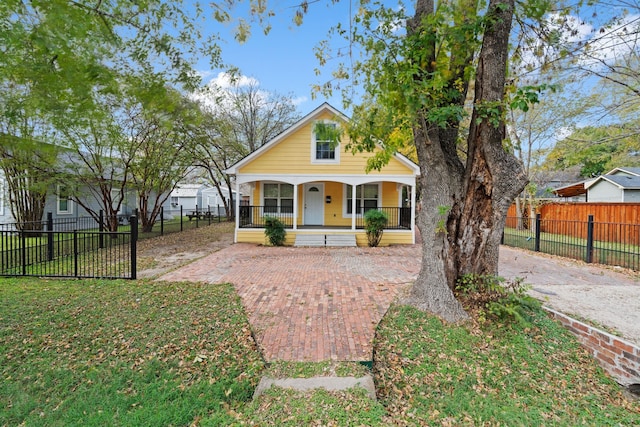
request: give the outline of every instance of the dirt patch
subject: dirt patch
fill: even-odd
[[[584,320],[596,327],[608,330],[636,344],[640,344],[640,274],[629,270],[582,262],[503,246],[500,250],[500,275],[510,280],[519,277],[532,287],[530,294],[539,299],[546,305],[565,314]]]
[[[226,222],[209,225],[177,233],[173,233],[158,237],[139,241],[137,246],[138,264],[138,278],[153,278],[182,266],[233,244],[233,237],[234,223]]]

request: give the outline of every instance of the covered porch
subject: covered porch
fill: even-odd
[[[237,183],[237,189],[242,185],[250,187],[248,204],[242,205],[237,201],[236,232],[236,242],[265,243],[264,226],[266,217],[276,217],[282,222],[287,230],[286,244],[295,244],[298,235],[312,236],[317,235],[331,236],[350,235],[354,236],[359,246],[367,246],[364,215],[369,210],[379,210],[387,214],[388,220],[381,245],[400,244],[415,244],[415,178],[404,176],[353,176],[328,179],[324,177],[260,176],[262,177],[241,177]]]

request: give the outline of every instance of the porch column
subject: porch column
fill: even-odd
[[[412,234],[412,244],[416,243],[415,231],[416,201],[416,185],[412,183],[411,188],[411,229],[413,233]]]
[[[234,202],[235,207],[234,210],[235,222],[234,239],[234,243],[237,243],[237,236],[240,225],[240,184],[239,184],[236,175],[236,196]],[[230,195],[233,200],[233,193]]]
[[[298,205],[298,184],[294,184],[293,187],[293,230],[297,230]]]
[[[352,185],[352,198],[351,202],[352,206],[352,230],[356,230],[356,199],[357,201],[356,194],[356,185]]]

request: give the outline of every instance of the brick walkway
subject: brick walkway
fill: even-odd
[[[267,247],[245,244],[235,244],[161,277],[160,280],[234,284],[243,302],[258,343],[266,360],[305,361],[339,360],[344,361],[367,361],[372,359],[372,343],[376,326],[397,294],[416,278],[420,264],[420,246],[402,246],[382,248],[313,248]]]

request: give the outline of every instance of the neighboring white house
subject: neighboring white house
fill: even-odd
[[[553,190],[558,196],[569,198],[584,197],[584,201],[591,202],[640,202],[640,168],[634,167],[620,167],[614,169],[607,173],[596,178],[572,184]]]
[[[54,221],[68,219],[72,222],[80,218],[86,218],[90,216],[88,212],[76,202],[70,198],[68,189],[61,183],[50,188],[47,194],[44,211],[43,221],[50,212]],[[3,172],[0,168],[0,224],[12,224],[16,222],[11,211],[6,179]],[[127,216],[132,215],[137,205],[137,198],[134,191],[129,191],[124,197],[117,215]],[[76,197],[84,197],[82,202],[87,204],[89,208],[97,212],[101,209],[101,204],[93,193],[89,189],[85,188],[77,193]],[[113,198],[114,204],[117,199],[118,191],[114,190]],[[94,223],[84,222],[85,227],[93,227]]]
[[[7,185],[3,171],[0,168],[0,224],[10,223],[14,222],[12,214],[8,204],[8,200]]]
[[[196,210],[196,205],[199,210],[205,211],[209,210],[214,212],[218,208],[221,215],[224,215],[224,204],[223,197],[229,204],[230,200],[228,189],[222,188],[220,193],[217,188],[202,184],[178,184],[171,193],[164,206],[166,212],[174,212],[180,210],[181,206],[184,213]],[[233,191],[234,201],[237,193]]]
[[[640,168],[617,168],[597,178],[584,185],[587,192],[587,200],[590,202],[640,202]]]

